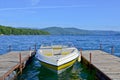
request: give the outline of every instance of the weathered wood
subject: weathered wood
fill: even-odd
[[[114,55],[114,46],[112,46],[111,49],[111,54]]]
[[[90,54],[89,53],[93,54],[92,55],[92,60],[91,58],[92,64],[91,62],[92,67],[94,67],[95,68],[97,72],[96,71],[97,76],[101,79],[99,80],[110,80],[108,79],[115,80],[120,80],[120,58],[115,56],[111,55],[108,53],[98,50],[85,50],[87,51],[83,51],[82,54],[82,59],[85,59],[83,61],[85,62],[82,62],[86,64],[86,65],[90,64]]]
[[[102,50],[102,44],[100,44],[100,50]]]
[[[120,58],[117,57],[109,54],[105,52],[98,50],[88,50],[80,52],[82,55],[82,59],[85,59],[81,61],[83,62],[81,63],[84,63],[88,65],[88,68],[90,64],[92,65],[92,69],[95,68],[97,72],[96,73],[97,76],[102,80],[106,79],[119,80],[120,78]],[[20,65],[20,63],[23,63],[23,62],[28,60],[31,54],[31,52],[29,51],[21,51],[21,62],[20,62],[19,53],[18,51],[13,51],[15,52],[10,52],[6,54],[2,55],[0,55],[0,80],[4,80],[2,79],[5,78],[7,76],[13,71],[17,68],[19,69]],[[91,55],[91,60],[90,58]]]
[[[11,51],[12,50],[12,46],[10,44],[9,47],[8,51]]]
[[[21,51],[21,53],[18,51],[12,51],[3,55],[0,55],[0,80],[4,80],[4,78],[5,78],[11,74],[15,69],[18,69],[18,71],[20,67],[21,69],[19,70],[21,70],[23,66],[20,64],[22,64],[27,61],[30,57],[30,51]]]
[[[19,58],[20,64],[19,69],[20,67],[20,74],[22,74],[22,60],[21,53],[19,53]]]
[[[92,63],[92,59],[91,61],[92,57],[92,54],[90,52],[90,64]]]

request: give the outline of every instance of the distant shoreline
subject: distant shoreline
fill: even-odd
[[[33,29],[23,28],[13,28],[8,26],[4,26],[0,25],[0,35],[49,35],[50,33],[49,32],[37,29]]]

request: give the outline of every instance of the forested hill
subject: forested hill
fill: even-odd
[[[49,33],[49,32],[41,30],[34,29],[20,28],[16,28],[5,26],[0,25],[0,36],[1,34],[6,35],[48,35]]]
[[[68,28],[54,27],[49,27],[47,28],[41,29],[48,32],[53,35],[120,35],[120,32],[113,31],[109,31],[95,30],[86,30],[74,28]]]

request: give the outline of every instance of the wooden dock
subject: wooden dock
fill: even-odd
[[[12,51],[3,55],[0,55],[0,80],[13,80],[14,77],[18,75],[16,74],[20,74],[18,73],[22,72],[23,67],[24,68],[27,61],[31,56],[31,53],[33,53],[33,51]]]
[[[87,66],[92,70],[95,70],[96,71],[96,75],[98,80],[120,80],[120,58],[112,55],[103,51],[99,50],[84,50],[86,51],[81,51],[82,59],[82,61],[81,62]],[[24,68],[27,61],[28,60],[30,59],[31,55],[32,52],[34,56],[34,54],[33,51],[12,51],[8,53],[3,55],[0,55],[0,80],[14,80],[15,76],[16,76],[21,73],[23,68]]]
[[[95,69],[96,73],[96,77],[97,76],[99,80],[120,80],[120,58],[112,55],[103,51],[99,50],[84,50],[86,51],[81,51],[82,57],[82,63],[83,63],[89,67],[93,67],[90,69]]]

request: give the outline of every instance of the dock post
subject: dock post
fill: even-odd
[[[91,70],[92,58],[92,54],[90,52],[89,58],[90,56],[90,60],[89,67],[91,73],[92,68]]]
[[[12,49],[11,50],[11,45],[9,45],[9,47],[8,51],[10,52]]]
[[[31,47],[29,47],[29,52],[31,49]]]
[[[34,46],[34,50],[36,53],[36,43]]]
[[[112,46],[111,49],[111,54],[114,55],[114,46]]]
[[[20,70],[20,74],[22,74],[22,62],[21,53],[20,51],[19,55],[20,67],[19,66]]]
[[[102,44],[100,44],[100,50],[102,50]]]
[[[80,48],[80,56],[79,57],[81,61],[79,62],[83,63],[82,58],[82,48]]]
[[[92,57],[92,54],[90,52],[90,65],[91,63],[92,58],[91,60]]]
[[[29,47],[29,50],[30,52],[29,56],[31,56],[31,47]]]
[[[81,57],[82,55],[82,49],[81,47],[80,51]]]

